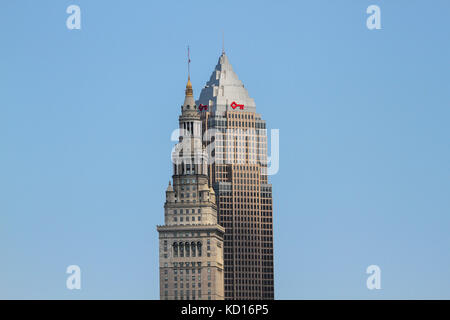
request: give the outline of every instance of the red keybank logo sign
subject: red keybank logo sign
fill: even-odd
[[[244,109],[244,104],[237,104],[234,100],[231,104],[231,107],[234,109],[236,109],[236,107],[239,107],[241,111],[242,110]]]

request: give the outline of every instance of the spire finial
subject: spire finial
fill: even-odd
[[[193,95],[192,83],[191,82],[189,77],[188,80],[188,81],[186,85],[185,95],[188,96],[192,97]]]

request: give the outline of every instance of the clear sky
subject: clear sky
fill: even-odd
[[[323,1],[151,1],[24,0],[0,1],[0,298],[115,299],[159,299],[157,224],[163,224],[164,192],[172,173],[170,158],[172,130],[176,128],[186,81],[186,46],[191,45],[191,75],[196,98],[213,70],[222,49],[221,32],[225,32],[225,46],[230,62],[252,96],[269,129],[280,129],[280,172],[270,178],[274,189],[275,287],[277,299],[342,298],[371,299],[450,298],[450,60],[450,2],[446,0],[424,1],[335,0]],[[73,264],[82,267],[82,290],[66,289],[66,267]],[[381,290],[366,289],[366,268],[373,263],[381,268]],[[66,29],[67,7],[73,3],[81,7],[81,30]],[[381,6],[381,30],[368,30],[366,8],[373,3]]]

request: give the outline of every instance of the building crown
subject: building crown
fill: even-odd
[[[201,104],[211,106],[211,112],[223,112],[227,110],[234,111],[230,106],[233,102],[244,105],[246,112],[256,112],[256,108],[254,99],[250,97],[248,92],[243,83],[234,70],[225,52],[222,52],[217,64],[205,86],[201,91],[199,98],[197,101],[197,105]]]

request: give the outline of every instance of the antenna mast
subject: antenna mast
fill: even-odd
[[[222,29],[222,54],[225,54],[224,41],[224,32]]]
[[[188,45],[187,49],[188,61],[188,77],[190,80],[190,61],[191,63],[190,56],[190,49]]]

